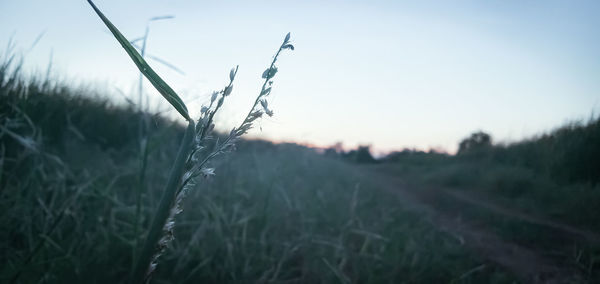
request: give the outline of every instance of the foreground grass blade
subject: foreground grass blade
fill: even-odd
[[[185,164],[191,151],[195,128],[194,120],[190,120],[180,147],[174,164],[171,170],[167,185],[162,195],[158,210],[156,212],[149,232],[133,272],[133,277],[132,281],[137,281],[137,283],[141,283],[145,282],[147,276],[147,272],[159,241],[163,232],[163,228],[168,217],[173,203],[176,197],[177,190],[179,187]]]
[[[88,0],[88,2],[122,46],[138,68],[167,101],[187,120],[191,120],[187,108],[181,99],[169,85],[149,66],[143,58],[124,36],[120,32],[104,15],[95,5],[91,0]]]

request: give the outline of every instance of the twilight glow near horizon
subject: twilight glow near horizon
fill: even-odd
[[[183,71],[182,75],[153,60],[148,61],[184,99],[193,113],[209,100],[210,93],[225,86],[231,67],[240,66],[234,89],[217,121],[217,128],[228,129],[238,124],[248,110],[262,84],[261,75],[288,31],[297,50],[281,54],[270,102],[276,116],[262,120],[250,137],[326,146],[342,141],[347,148],[370,143],[376,151],[437,148],[453,152],[460,140],[476,130],[487,131],[497,141],[515,141],[548,131],[567,122],[587,119],[600,108],[600,1],[182,1],[118,1],[96,0],[96,4],[129,40],[142,36],[149,18],[171,14],[174,19],[151,22],[147,52],[169,62]],[[98,90],[105,90],[116,103],[123,104],[124,100],[117,88],[135,100],[138,71],[85,1],[0,0],[0,44],[4,50],[11,39],[24,57],[26,71],[45,70],[51,57],[55,77],[76,84],[92,84]],[[168,109],[159,96],[146,81],[146,88],[156,109]],[[176,119],[176,111],[170,111],[169,115]]]

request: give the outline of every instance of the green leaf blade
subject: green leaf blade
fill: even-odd
[[[125,37],[121,33],[96,6],[91,0],[88,0],[88,2],[124,49],[140,71],[169,103],[187,120],[191,120],[187,108],[182,100],[170,86],[151,68],[143,58]]]

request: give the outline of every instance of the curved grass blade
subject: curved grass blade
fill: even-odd
[[[166,100],[188,121],[191,120],[187,108],[181,99],[169,85],[153,70],[136,50],[130,43],[110,21],[104,15],[91,0],[88,0],[89,3],[114,36],[125,50],[137,67]]]

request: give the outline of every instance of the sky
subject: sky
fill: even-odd
[[[225,87],[231,67],[240,66],[233,92],[217,119],[217,128],[227,130],[239,124],[262,86],[262,75],[287,32],[297,49],[281,54],[270,102],[276,116],[263,119],[249,137],[325,146],[341,141],[347,148],[370,144],[377,153],[408,148],[455,151],[460,140],[478,129],[490,133],[495,141],[510,142],[540,134],[568,122],[588,119],[600,109],[600,1],[288,1],[273,1],[95,0],[96,4],[127,38],[134,39],[142,36],[149,24],[148,52],[183,70],[181,74],[150,58],[149,63],[183,98],[192,113],[198,113],[201,104],[208,102],[211,92]],[[137,69],[84,0],[0,0],[0,52],[12,41],[25,59],[25,68],[31,74],[44,72],[50,61],[55,78],[74,84],[94,85],[118,104],[125,104],[124,96],[136,101]],[[153,109],[177,119],[176,115],[146,81],[145,86]],[[150,18],[165,15],[175,16],[167,20],[148,22]]]

